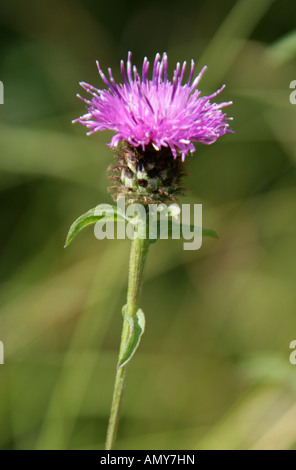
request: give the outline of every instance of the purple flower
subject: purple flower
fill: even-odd
[[[206,68],[202,69],[198,76],[193,81],[194,69],[194,63],[192,59],[188,83],[182,84],[186,68],[186,61],[182,66],[177,62],[172,81],[168,80],[168,68],[166,52],[161,59],[160,54],[156,54],[153,68],[152,79],[148,79],[149,63],[146,57],[143,62],[141,78],[136,67],[131,64],[131,55],[129,51],[126,69],[123,60],[121,64],[122,84],[117,84],[113,78],[111,68],[108,69],[109,79],[105,76],[97,62],[98,71],[108,89],[100,90],[83,82],[79,84],[92,96],[91,101],[76,95],[86,103],[87,113],[74,121],[79,122],[89,129],[88,135],[101,130],[113,130],[115,134],[108,145],[115,148],[120,141],[128,141],[132,146],[137,147],[141,146],[143,150],[150,144],[157,150],[163,147],[169,147],[174,157],[179,153],[184,161],[187,154],[196,150],[192,142],[200,142],[206,144],[212,144],[221,136],[228,132],[232,132],[229,128],[228,119],[221,109],[232,103],[231,101],[218,104],[209,102],[214,98],[224,89],[225,85],[212,95],[200,97],[200,91],[196,88]]]

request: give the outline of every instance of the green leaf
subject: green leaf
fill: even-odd
[[[129,324],[129,336],[128,340],[127,345],[119,361],[118,365],[118,369],[119,369],[127,364],[133,356],[140,343],[141,337],[144,332],[145,328],[145,315],[141,309],[138,310],[135,316],[130,316],[127,311],[127,306],[125,305],[122,310],[124,318]]]
[[[124,220],[128,220],[123,212],[119,211],[117,207],[110,205],[106,204],[102,204],[92,209],[91,209],[76,219],[70,228],[66,238],[65,247],[67,247],[78,233],[82,229],[91,224],[94,224],[98,222],[103,219],[107,222],[109,221]],[[100,214],[97,213],[100,212]]]
[[[217,239],[219,238],[215,230],[214,229],[202,228],[202,235],[205,236],[211,237]]]

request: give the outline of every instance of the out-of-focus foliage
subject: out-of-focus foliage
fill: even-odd
[[[295,257],[296,207],[295,169],[296,161],[296,107],[289,102],[289,83],[296,78],[296,38],[293,0],[265,0],[113,2],[70,0],[12,0],[1,5],[0,28],[0,79],[4,84],[5,103],[0,108],[1,258],[1,290],[0,337],[5,349],[5,364],[0,366],[0,447],[6,449],[103,448],[108,418],[122,321],[121,308],[125,301],[129,240],[96,240],[91,229],[86,229],[66,251],[63,247],[68,227],[77,216],[100,203],[112,203],[107,191],[106,169],[113,157],[106,144],[111,136],[105,132],[87,138],[81,125],[71,126],[71,120],[83,112],[83,105],[75,97],[79,80],[101,85],[94,61],[99,58],[103,67],[112,66],[115,76],[119,77],[119,61],[132,49],[136,63],[166,49],[171,67],[179,60],[195,58],[198,70],[207,63],[209,69],[200,86],[205,94],[226,83],[223,100],[233,99],[234,135],[228,135],[212,146],[198,146],[196,154],[188,160],[187,194],[183,202],[203,204],[203,224],[217,229],[219,240],[206,238],[200,251],[183,251],[181,241],[158,241],[150,250],[141,305],[146,315],[146,332],[129,371],[117,449],[291,449],[296,447],[296,368],[289,361],[289,343],[296,338],[296,268]]]

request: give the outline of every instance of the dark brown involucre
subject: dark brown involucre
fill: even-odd
[[[182,178],[184,175],[184,162],[181,161],[181,157],[174,158],[170,149],[171,148],[163,147],[159,150],[154,149],[152,145],[146,146],[145,151],[140,147],[133,147],[127,141],[123,141],[118,144],[114,151],[117,162],[108,168],[108,178],[117,183],[109,188],[113,198],[116,202],[121,196],[125,198],[128,204],[137,202],[144,204],[175,202],[177,196],[183,192],[181,185]]]

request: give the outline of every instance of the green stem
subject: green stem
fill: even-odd
[[[127,311],[130,316],[134,316],[139,308],[139,300],[143,277],[144,267],[149,245],[149,240],[145,239],[136,238],[132,241],[129,268],[129,274],[127,298]],[[113,397],[106,441],[106,450],[111,450],[114,448],[116,437],[122,396],[126,375],[126,365],[117,370],[115,381]],[[129,337],[129,326],[127,320],[124,318],[119,355],[119,361],[126,347]]]

